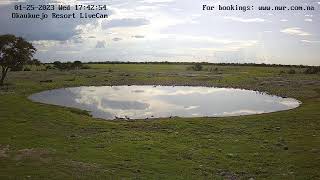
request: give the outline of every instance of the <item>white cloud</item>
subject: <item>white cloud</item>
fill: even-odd
[[[306,43],[310,43],[311,44],[316,43],[320,43],[320,41],[316,41],[306,40],[301,40],[301,42]]]
[[[139,39],[141,39],[145,37],[146,36],[140,35],[135,35],[131,37]]]
[[[308,22],[312,22],[313,20],[309,18],[305,19],[304,21]]]
[[[141,26],[145,25],[150,24],[149,20],[142,18],[125,18],[121,19],[115,19],[108,21],[104,21],[103,25],[102,23],[102,28],[105,29],[109,28],[126,27],[134,27]]]
[[[0,3],[0,5],[2,5],[14,3],[24,2],[24,0],[1,0]]]
[[[115,41],[121,41],[123,39],[121,38],[116,37],[111,40]]]
[[[107,4],[110,13],[109,19],[84,21],[72,20],[52,20],[38,21],[34,20],[28,21],[8,20],[13,7],[10,3],[17,0],[0,0],[0,33],[10,33],[25,37],[34,43],[38,50],[39,59],[60,59],[103,60],[107,59],[119,60],[146,61],[167,59],[173,61],[192,61],[196,60],[209,61],[240,61],[244,59],[249,59],[256,62],[267,55],[269,63],[279,63],[300,64],[303,57],[305,64],[319,64],[318,58],[319,54],[317,47],[320,42],[310,37],[319,37],[318,23],[316,18],[319,14],[318,12],[293,14],[266,12],[258,15],[254,12],[245,15],[240,12],[204,12],[195,7],[209,1],[210,5],[227,4],[228,2],[207,0],[196,2],[189,0],[137,0],[133,1],[115,0],[25,0],[28,2],[64,4],[89,3]],[[300,44],[290,43],[291,38],[285,38],[280,41],[276,38],[267,38],[271,35],[277,36],[279,32],[297,37]],[[301,4],[306,3],[310,4],[310,0],[300,0]],[[312,5],[320,4],[319,0],[315,0]],[[246,0],[239,0],[240,4]],[[254,6],[260,2],[253,2]],[[276,1],[271,0],[270,4]],[[95,48],[100,47],[105,49]]]
[[[239,22],[248,23],[257,23],[266,22],[267,20],[260,18],[253,18],[247,19],[238,17],[228,16],[223,18],[225,19]]]
[[[32,43],[34,46],[45,47],[51,47],[56,45],[60,42],[59,41],[49,40],[41,40],[37,41],[32,41]]]
[[[304,36],[310,36],[311,34],[302,30],[302,29],[297,27],[293,27],[291,28],[287,28],[280,31],[280,32],[291,35]]]

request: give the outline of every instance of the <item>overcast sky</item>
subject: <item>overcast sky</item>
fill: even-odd
[[[38,48],[37,57],[44,62],[51,62],[55,60],[71,61],[75,60],[88,61],[104,61],[108,60],[123,61],[197,61],[220,62],[247,62],[262,63],[295,64],[320,65],[320,11],[320,0],[223,0],[219,1],[211,0],[91,0],[34,0],[0,0],[0,34],[10,33],[21,36],[31,41]],[[107,4],[109,9],[106,13],[110,14],[109,19],[93,20],[58,20],[52,19],[42,20],[19,20],[10,18],[13,6],[15,2],[30,4],[44,4],[48,3],[69,4]],[[233,11],[223,12],[215,11],[202,11],[202,4],[215,5],[219,4],[226,5],[230,4],[249,5],[254,5],[257,10],[257,5],[310,5],[315,7],[316,11],[287,11],[283,12],[267,11]]]

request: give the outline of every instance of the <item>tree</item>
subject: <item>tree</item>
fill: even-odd
[[[201,63],[195,63],[192,67],[193,70],[196,71],[201,71],[203,69],[203,65],[202,67]]]
[[[36,59],[34,59],[30,61],[30,65],[41,66],[41,64],[42,64],[40,60]]]
[[[4,81],[9,70],[14,68],[23,66],[27,62],[31,61],[33,56],[36,51],[35,47],[24,39],[20,37],[17,37],[13,35],[8,34],[6,35],[0,35],[0,61],[1,71],[0,86],[4,85]]]
[[[82,69],[84,67],[81,61],[68,62],[64,62],[56,61],[54,62],[53,63],[54,67],[57,69],[61,70],[65,70],[69,71],[67,70]]]
[[[80,69],[83,65],[81,61],[74,61],[72,67],[73,65],[74,69]]]
[[[58,69],[61,69],[62,63],[60,61],[56,61],[54,62],[53,63],[54,67]]]

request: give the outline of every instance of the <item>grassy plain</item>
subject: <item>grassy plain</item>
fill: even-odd
[[[279,73],[287,72],[290,68],[278,67],[226,66],[216,66],[219,71],[187,71],[187,65],[114,64],[92,65],[88,70],[61,71],[56,70],[21,72],[10,72],[8,76],[9,87],[0,89],[0,179],[251,179],[320,179],[320,75],[309,75],[301,73],[304,69],[296,69],[296,74]],[[30,102],[27,98],[30,94],[44,90],[65,87],[88,85],[130,85],[194,85],[243,88],[263,91],[272,94],[296,98],[303,103],[298,109],[267,114],[224,118],[184,118],[126,121],[109,121],[91,118],[87,113],[79,110]]]

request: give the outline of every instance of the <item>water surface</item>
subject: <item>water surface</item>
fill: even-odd
[[[255,91],[227,88],[197,87],[173,86],[105,86],[95,87],[92,86],[88,87],[79,87],[58,89],[37,93],[30,96],[30,99],[37,102],[76,108],[89,111],[93,117],[107,119],[118,119],[122,118],[129,119],[144,119],[149,118],[172,117],[176,116],[183,117],[219,117],[245,115],[266,113],[292,109],[298,107],[300,102],[291,98],[285,98],[269,95]]]

